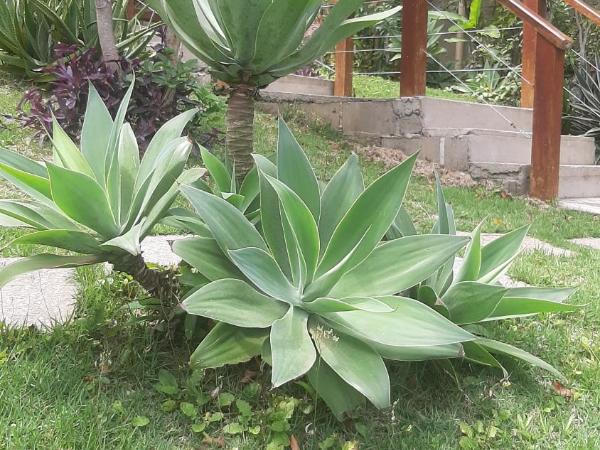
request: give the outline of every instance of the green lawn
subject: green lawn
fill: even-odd
[[[528,283],[543,286],[579,286],[572,302],[585,306],[575,314],[530,320],[508,321],[492,330],[498,337],[542,357],[565,374],[572,397],[559,396],[550,384],[555,380],[543,371],[508,362],[509,380],[501,380],[501,373],[464,364],[458,367],[458,383],[433,364],[390,364],[393,408],[382,412],[368,406],[354,421],[336,423],[322,403],[315,400],[298,384],[270,391],[269,370],[256,361],[236,367],[191,374],[185,361],[198,338],[167,334],[159,327],[148,325],[122,305],[143,295],[125,276],[106,275],[99,267],[77,270],[81,286],[74,320],[48,331],[0,329],[0,449],[192,449],[205,448],[276,449],[293,435],[303,449],[386,449],[523,448],[600,449],[600,252],[569,245],[568,238],[600,235],[600,219],[514,198],[504,198],[495,191],[481,188],[446,187],[447,200],[453,205],[459,229],[468,231],[485,218],[485,232],[503,232],[531,222],[531,235],[577,252],[573,258],[550,257],[539,252],[519,257],[509,275]],[[292,112],[286,116],[322,179],[328,179],[354,148],[333,131]],[[434,196],[431,181],[417,177],[412,183],[405,204],[424,230],[434,222]],[[260,153],[272,153],[275,143],[275,123],[271,117],[258,116],[256,142]],[[0,113],[11,113],[22,89],[7,82],[0,86]],[[26,133],[16,127],[0,132],[0,143],[20,149]],[[363,162],[366,179],[371,182],[384,169],[380,164]],[[3,245],[18,232],[3,229],[0,234]]]

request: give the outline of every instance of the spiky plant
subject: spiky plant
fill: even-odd
[[[209,65],[213,75],[231,86],[228,103],[226,145],[231,158],[234,162],[236,176],[240,182],[252,167],[254,100],[258,88],[265,87],[275,80],[299,69],[321,56],[341,40],[396,13],[400,7],[381,13],[350,19],[348,18],[362,6],[363,0],[341,0],[329,8],[327,16],[310,38],[304,39],[305,34],[317,17],[323,2],[319,0],[248,0],[242,5],[239,0],[154,0],[149,2],[159,13],[163,20],[171,27],[192,53]]]

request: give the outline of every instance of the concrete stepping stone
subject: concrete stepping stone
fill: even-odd
[[[522,246],[522,251],[525,253],[530,253],[537,250],[542,252],[550,256],[563,257],[571,257],[575,255],[572,251],[554,246],[548,243],[529,236],[524,239]],[[502,236],[504,234],[494,233],[481,233],[481,241],[482,245],[486,245]],[[458,231],[457,234],[462,235],[469,235],[472,233],[462,232]]]
[[[77,285],[74,278],[75,269],[53,269],[51,270],[42,270],[21,275],[8,283],[0,290],[0,321],[12,326],[34,325],[39,326],[50,326],[58,322],[65,322],[73,313],[77,291]],[[20,258],[2,258],[0,262],[0,268],[14,262]]]
[[[568,242],[571,242],[577,245],[588,247],[593,249],[600,250],[600,238],[575,238],[577,239],[572,239]]]
[[[172,252],[170,242],[191,237],[192,236],[180,235],[159,235],[155,236],[147,236],[141,244],[142,254],[146,262],[163,266],[174,266],[180,264],[181,258]]]
[[[584,212],[596,215],[600,215],[600,198],[569,198],[571,199],[560,200],[558,204],[560,208],[577,211]]]

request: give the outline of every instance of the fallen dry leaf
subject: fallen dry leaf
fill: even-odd
[[[290,446],[291,450],[301,450],[301,447],[300,447],[298,442],[294,435],[291,435],[290,438]]]
[[[555,392],[559,395],[563,397],[568,399],[572,399],[574,394],[573,390],[570,389],[566,387],[561,383],[560,382],[556,380],[552,382],[552,386]]]
[[[209,436],[211,435],[205,434],[203,440],[201,441],[205,444],[210,446],[224,448],[225,446],[225,441],[224,436],[214,437]]]
[[[243,377],[241,378],[240,383],[245,384],[251,383],[255,378],[257,374],[257,372],[252,370],[247,369],[249,370],[246,370]]]

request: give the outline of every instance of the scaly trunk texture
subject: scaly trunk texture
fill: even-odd
[[[148,268],[141,255],[135,256],[127,255],[109,262],[113,264],[115,270],[121,272],[129,274],[152,296],[160,300],[162,305],[166,307],[173,307],[179,303],[180,286],[178,281],[177,272],[173,270],[159,271]]]
[[[119,69],[119,55],[114,36],[113,27],[113,23],[112,0],[95,0],[96,19],[99,41],[102,53],[103,62],[111,73],[116,73]]]
[[[251,86],[242,84],[232,86],[232,90],[229,96],[227,116],[226,146],[229,158],[233,161],[235,170],[236,178],[239,185],[253,166],[253,159],[251,155],[253,151],[253,136],[254,114],[256,88]]]

